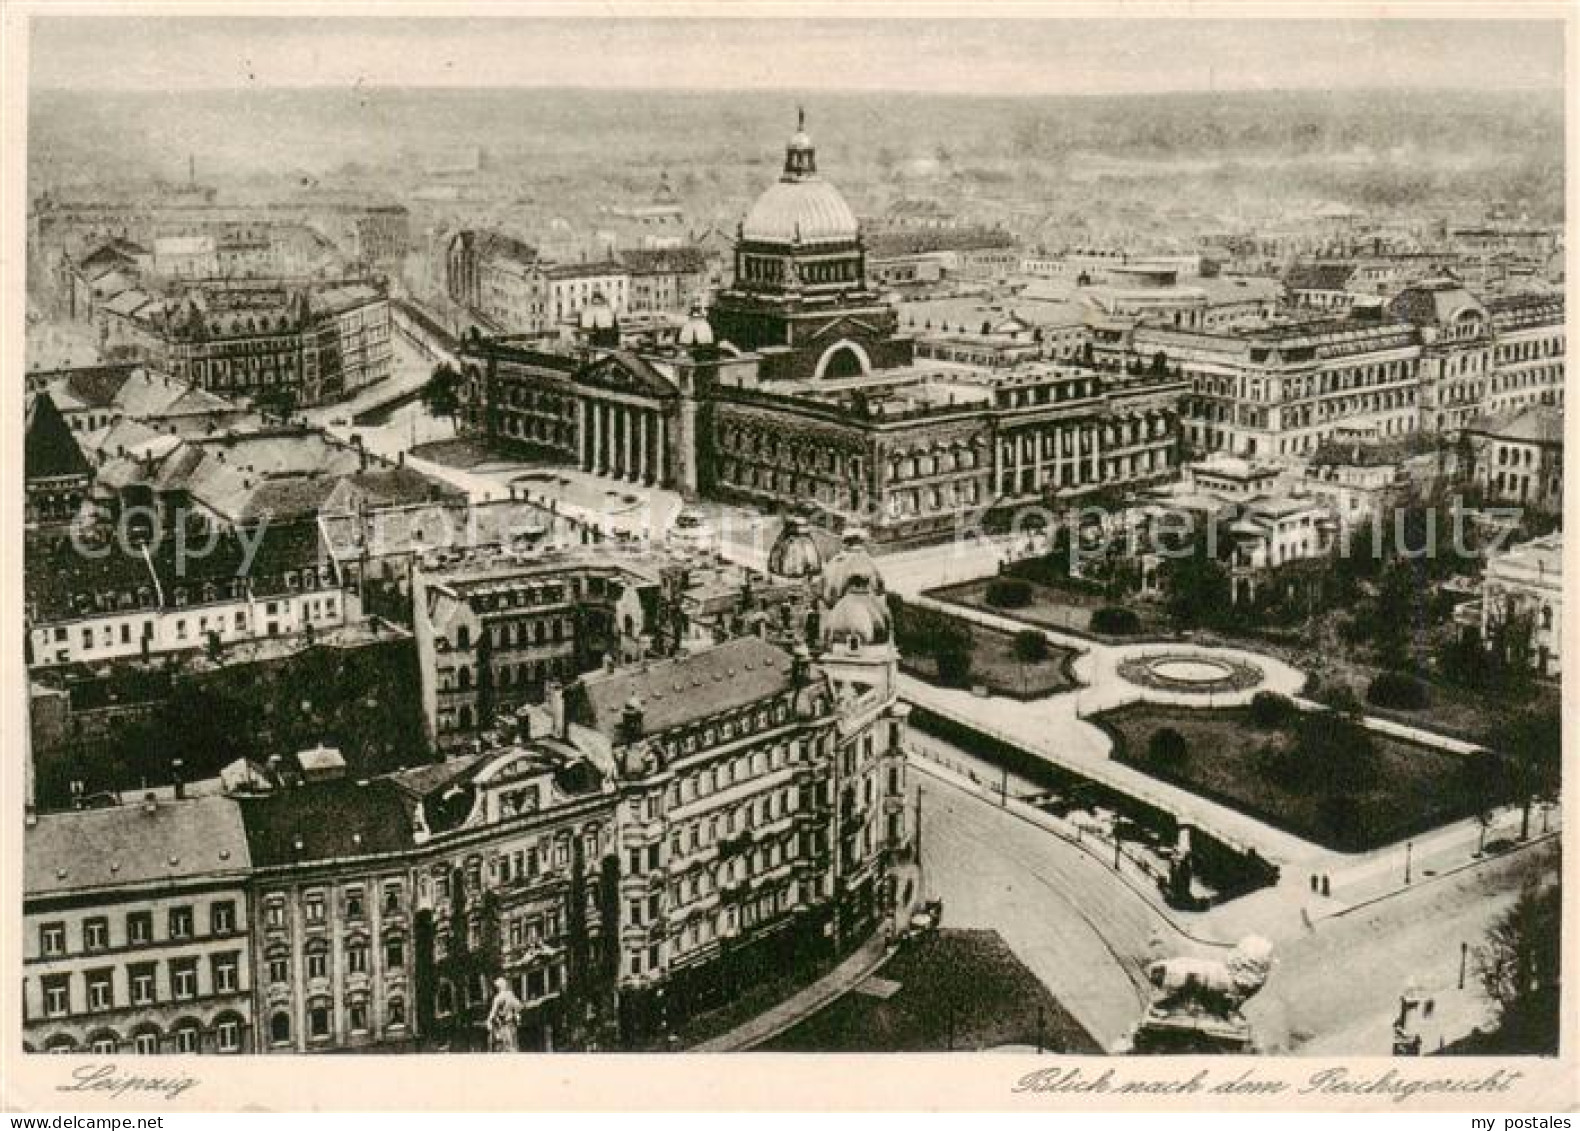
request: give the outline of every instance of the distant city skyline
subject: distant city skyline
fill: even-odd
[[[997,96],[1335,89],[1555,89],[1563,86],[1566,27],[1559,19],[1018,19],[773,19],[531,18],[511,17],[368,18],[35,17],[31,30],[31,81],[34,89],[125,91],[291,88],[542,88],[965,93]]]

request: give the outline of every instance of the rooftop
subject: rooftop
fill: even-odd
[[[254,867],[267,868],[380,855],[412,848],[412,799],[392,778],[380,778],[364,782],[342,779],[288,787],[260,797],[237,799],[249,854]]]
[[[673,659],[586,675],[566,692],[567,718],[612,737],[617,733],[626,705],[634,700],[643,708],[643,735],[656,734],[756,703],[791,688],[791,654],[754,635],[730,639],[705,651]]]
[[[25,895],[31,896],[60,895],[117,886],[156,885],[215,876],[242,876],[252,860],[236,801],[221,796],[204,798],[45,814],[25,831],[23,858]]]

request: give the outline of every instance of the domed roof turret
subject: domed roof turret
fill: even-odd
[[[687,320],[681,327],[677,336],[677,343],[682,346],[706,346],[714,344],[714,334],[711,326],[700,306],[693,306]]]
[[[783,578],[798,580],[817,576],[823,569],[822,555],[808,529],[804,518],[792,517],[786,520],[768,554],[767,567],[770,574]]]
[[[615,324],[615,314],[601,290],[595,290],[589,302],[580,312],[580,327],[584,330],[611,330]]]
[[[777,244],[851,243],[859,238],[859,222],[839,191],[817,175],[815,148],[805,128],[803,111],[797,130],[787,146],[784,170],[779,182],[771,186],[758,198],[742,223],[741,238],[748,241]]]
[[[887,644],[891,638],[891,623],[886,601],[872,589],[869,578],[858,575],[851,579],[849,587],[823,620],[822,633],[824,646],[831,648],[850,645],[865,646]]]
[[[858,581],[863,582],[867,591],[875,595],[882,595],[885,587],[876,563],[866,548],[866,531],[859,527],[849,527],[842,536],[843,548],[825,565],[823,573],[823,603],[832,606]]]

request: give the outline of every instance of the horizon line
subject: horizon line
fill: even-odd
[[[436,93],[539,92],[633,94],[738,95],[860,96],[905,95],[1011,100],[1046,98],[1104,98],[1263,94],[1319,94],[1332,95],[1390,93],[1567,94],[1567,85],[1542,84],[1495,86],[1473,85],[1425,85],[1287,86],[1178,87],[1154,90],[1108,90],[984,91],[910,87],[870,87],[809,88],[802,86],[765,87],[647,86],[603,86],[564,84],[470,85],[435,83],[390,84],[301,83],[297,84],[247,84],[173,88],[54,85],[28,87],[28,94],[177,95],[276,92],[365,92],[420,91]]]

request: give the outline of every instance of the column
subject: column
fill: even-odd
[[[629,481],[634,481],[637,477],[635,462],[635,429],[636,417],[635,410],[628,405],[622,408],[623,428],[622,477]]]
[[[648,434],[651,426],[651,412],[643,409],[638,416],[638,458],[636,464],[636,478],[641,482],[651,485],[653,481],[649,464]]]
[[[588,433],[589,423],[588,403],[584,398],[577,397],[577,416],[578,432],[577,437],[578,467],[585,472],[589,465],[588,443],[589,439]]]
[[[665,485],[669,478],[669,456],[667,442],[667,421],[661,410],[656,416],[656,433],[657,455],[655,462],[655,482],[661,486]]]
[[[594,401],[590,404],[590,412],[593,430],[592,450],[590,454],[589,470],[600,474],[602,470],[601,462],[603,439],[602,412],[602,406],[600,402]]]

